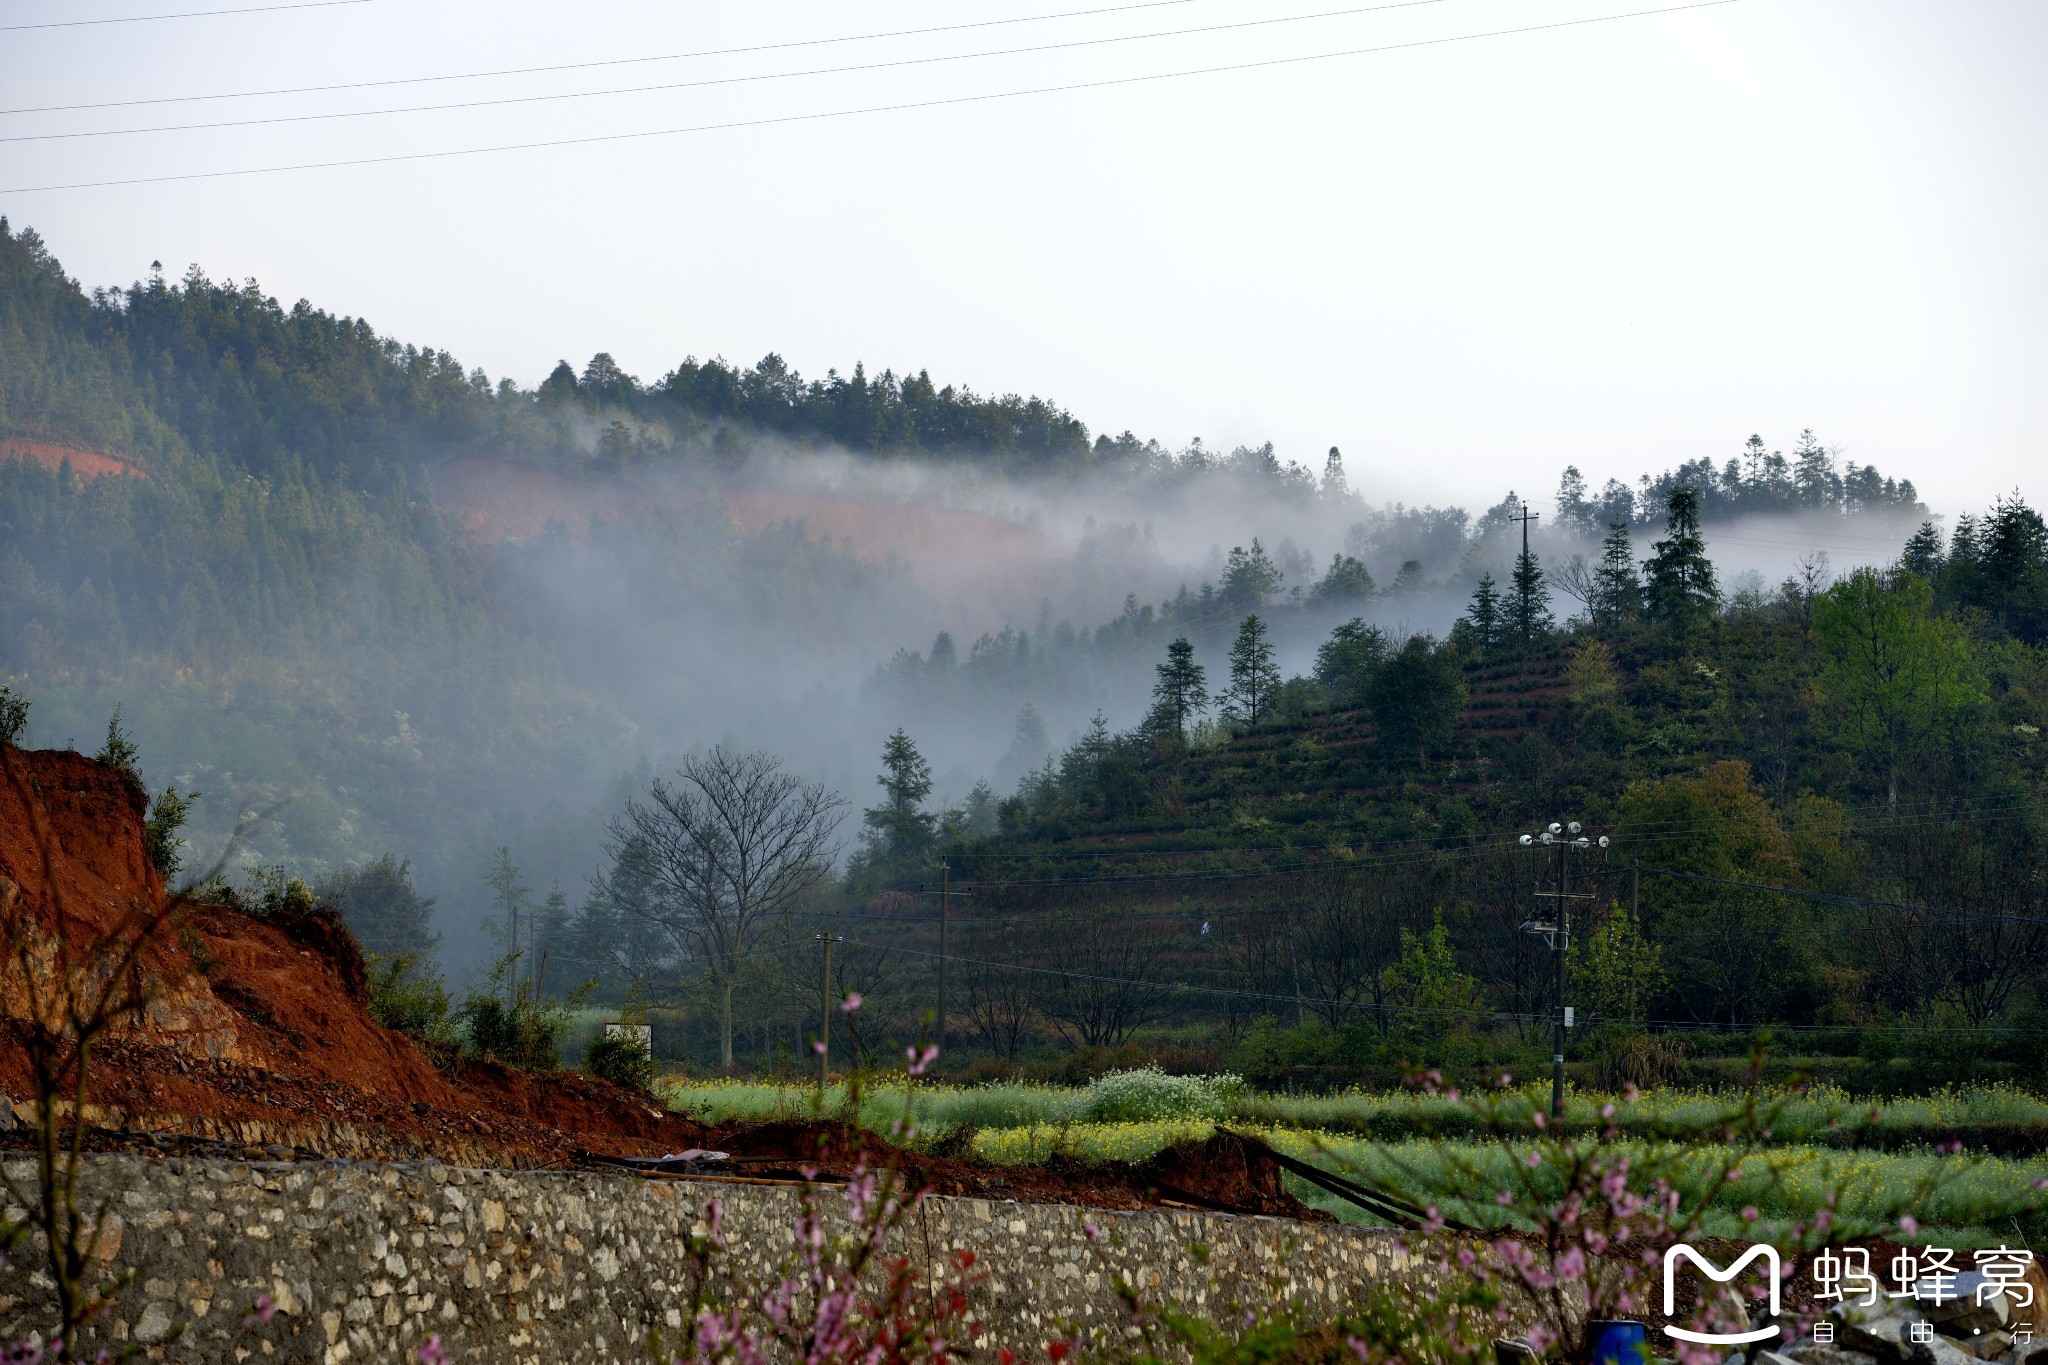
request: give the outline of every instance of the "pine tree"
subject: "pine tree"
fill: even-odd
[[[1484,654],[1493,652],[1500,642],[1502,630],[1502,609],[1500,596],[1491,573],[1482,574],[1464,618],[1472,640]]]
[[[1518,648],[1526,651],[1533,648],[1539,640],[1550,632],[1554,624],[1549,605],[1550,593],[1537,557],[1526,548],[1518,554],[1504,603],[1505,621]]]
[[[573,988],[572,967],[564,958],[572,949],[570,929],[572,911],[567,895],[558,885],[550,891],[537,912],[533,936],[536,957],[531,969],[537,994],[544,990],[551,974],[559,989]]]
[[[1832,507],[1840,502],[1840,479],[1836,471],[1833,454],[1819,443],[1812,429],[1801,432],[1794,454],[1793,477],[1800,505],[1811,508]]]
[[[1575,466],[1568,466],[1561,477],[1556,500],[1559,524],[1576,534],[1590,535],[1596,526],[1597,507],[1588,499],[1584,477]]]
[[[1630,621],[1641,609],[1641,594],[1628,523],[1618,521],[1611,524],[1603,543],[1601,564],[1594,572],[1594,599],[1591,604],[1594,620],[1600,626],[1611,629]]]
[[[1274,662],[1274,650],[1267,638],[1265,623],[1257,615],[1248,615],[1242,620],[1237,638],[1230,651],[1231,684],[1223,699],[1223,711],[1232,721],[1246,725],[1255,725],[1268,714],[1282,678]]]
[[[521,950],[521,918],[531,915],[532,889],[524,883],[522,874],[510,857],[509,848],[502,846],[496,852],[492,867],[485,880],[492,890],[491,915],[485,920],[485,927],[503,940],[507,957]],[[513,972],[512,989],[516,991],[517,973]]]
[[[1930,520],[1923,523],[1907,541],[1902,551],[1900,567],[1931,581],[1937,577],[1944,562],[1944,547],[1940,529]]]
[[[978,781],[970,791],[961,814],[960,827],[965,837],[973,839],[991,838],[1000,830],[998,803],[993,787],[984,779]]]
[[[1334,629],[1329,639],[1317,649],[1315,677],[1331,693],[1336,705],[1358,705],[1373,676],[1388,655],[1388,641],[1383,631],[1358,617]]]
[[[1338,554],[1333,556],[1329,571],[1310,591],[1311,600],[1320,603],[1342,605],[1358,604],[1368,600],[1374,595],[1376,585],[1365,565],[1352,555]]]
[[[1264,550],[1259,540],[1254,538],[1249,552],[1242,547],[1233,547],[1227,557],[1219,593],[1225,604],[1239,610],[1262,608],[1281,586],[1283,575]]]
[[[1339,448],[1333,445],[1328,451],[1321,482],[1321,493],[1325,498],[1340,499],[1348,495],[1350,491]]]
[[[936,836],[936,818],[921,808],[933,788],[929,766],[905,731],[899,728],[886,742],[882,758],[883,771],[876,780],[886,793],[884,803],[863,811],[871,859],[885,866],[897,866],[927,851]]]
[[[1699,525],[1699,493],[1693,488],[1682,486],[1672,489],[1667,500],[1667,538],[1654,543],[1652,557],[1644,564],[1645,605],[1650,616],[1683,635],[1709,616],[1720,600],[1713,564],[1707,556]]]
[[[1194,661],[1191,642],[1183,635],[1168,646],[1166,662],[1156,666],[1157,681],[1153,690],[1155,712],[1162,730],[1170,723],[1174,734],[1184,740],[1191,720],[1197,717],[1209,704],[1204,667]]]

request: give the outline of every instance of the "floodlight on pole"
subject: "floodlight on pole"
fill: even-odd
[[[1588,892],[1575,895],[1568,890],[1569,852],[1586,852],[1597,846],[1604,851],[1609,845],[1608,836],[1600,835],[1597,841],[1586,835],[1581,821],[1551,822],[1539,835],[1522,834],[1518,842],[1523,847],[1555,848],[1557,856],[1556,891],[1536,893],[1541,898],[1551,900],[1555,909],[1549,919],[1533,918],[1522,925],[1523,930],[1544,937],[1556,963],[1557,994],[1554,1026],[1553,1082],[1551,1108],[1552,1118],[1563,1118],[1563,1074],[1565,1037],[1571,1011],[1566,1006],[1566,955],[1569,944],[1569,900],[1593,898]]]

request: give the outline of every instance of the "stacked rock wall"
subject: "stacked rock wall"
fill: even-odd
[[[756,1297],[777,1282],[792,1250],[800,1190],[761,1184],[650,1180],[594,1173],[477,1171],[432,1163],[244,1162],[119,1156],[94,1157],[84,1191],[87,1209],[112,1196],[102,1259],[135,1275],[101,1325],[101,1340],[141,1345],[149,1358],[194,1362],[417,1362],[420,1344],[438,1333],[453,1360],[498,1365],[648,1361],[649,1331],[680,1326],[692,1268],[687,1242],[709,1198],[721,1200],[727,1250],[715,1265],[720,1302]],[[904,1227],[901,1250],[920,1266],[962,1248],[977,1253],[969,1300],[986,1351],[1003,1345],[1036,1359],[1043,1343],[1078,1329],[1126,1330],[1114,1283],[1123,1279],[1149,1299],[1210,1311],[1289,1300],[1325,1314],[1359,1302],[1374,1285],[1434,1292],[1437,1270],[1376,1230],[1166,1210],[1114,1213],[968,1199],[933,1199]],[[49,1286],[26,1247],[0,1275],[0,1328],[10,1342],[49,1322]],[[268,1321],[245,1321],[264,1295],[276,1311]],[[19,1159],[8,1162],[19,1186],[33,1174]],[[826,1191],[821,1208],[843,1211],[842,1197]]]

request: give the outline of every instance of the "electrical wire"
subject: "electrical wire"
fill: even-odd
[[[1460,1010],[1370,1003],[1208,986],[1184,982],[1160,982],[1102,974],[1076,972],[881,945],[845,938],[837,942],[910,956],[1028,974],[1150,989],[1173,994],[1197,993],[1373,1014],[1418,1015],[1516,1023],[1553,1023],[1554,1014],[1513,1011]],[[1920,1028],[1855,1025],[1801,1025],[1770,1023],[1748,1025],[1676,1020],[1623,1021],[1662,1031],[1708,1031],[1753,1033],[1877,1033],[1911,1035],[1934,1034],[2048,1036],[2048,1029],[1975,1029],[1960,1027]],[[1588,1015],[1582,1020],[1583,1026],[1607,1021]]]
[[[15,32],[110,25],[196,18],[220,17],[295,10],[317,9],[371,3],[373,0],[300,0],[296,3],[285,3],[229,9],[179,12],[151,15],[0,25],[0,32]]]
[[[1889,910],[1895,912],[1928,915],[1943,919],[1964,919],[2048,926],[2048,917],[2010,915],[1989,911],[1946,909],[1908,903],[1806,891],[1794,888],[1645,866],[1640,869],[1642,873],[1671,879],[1759,890],[1831,905]]]
[[[1139,3],[910,29],[685,52],[435,75],[197,95],[171,96],[0,110],[0,116],[268,97],[552,73],[756,53],[946,33],[1187,5],[1195,0],[1145,0]]]
[[[232,169],[0,188],[0,194],[25,194],[170,183],[441,160],[462,157],[618,143],[671,136],[801,124],[867,115],[975,105],[1010,99],[1124,87],[1196,77],[1292,67],[1308,63],[1568,29],[1732,5],[1742,0],[1693,0],[1689,3],[1621,13],[1367,47],[1197,68],[923,100],[658,129],[472,147]]]
[[[1391,3],[1308,14],[1275,17],[1165,31],[1074,40],[977,52],[894,59],[834,67],[732,76],[585,91],[511,96],[380,109],[280,115],[199,123],[0,136],[0,143],[39,142],[303,123],[545,103],[746,84],[924,66],[1154,40],[1341,17],[1444,3],[1448,0],[1395,0]]]

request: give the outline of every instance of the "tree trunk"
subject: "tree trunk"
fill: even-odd
[[[728,1075],[734,1072],[733,1027],[733,1009],[734,977],[729,973],[722,984],[721,995],[721,1062],[723,1071]]]

